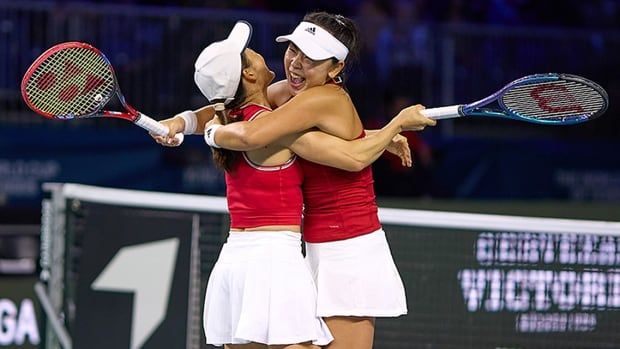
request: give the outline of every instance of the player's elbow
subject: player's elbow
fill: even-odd
[[[354,166],[350,167],[351,168],[346,171],[353,172],[357,172],[361,171],[368,166],[365,165],[360,163],[359,163]]]
[[[237,150],[250,150],[254,149],[252,147],[253,145],[251,139],[247,136],[243,134],[242,134],[236,138],[239,144],[239,149]]]
[[[350,172],[358,172],[362,170],[368,166],[368,162],[364,160],[366,159],[360,158],[351,158],[351,161],[348,161],[346,165],[345,165],[343,169]]]
[[[260,139],[252,135],[247,135],[249,136],[244,136],[240,138],[241,143],[242,143],[245,150],[255,150],[268,145],[263,142],[260,141]]]

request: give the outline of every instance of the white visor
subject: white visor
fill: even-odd
[[[206,47],[200,54],[195,63],[195,70],[194,79],[196,84],[202,93],[209,101],[218,100],[224,100],[226,104],[233,100],[241,80],[242,64],[241,56],[250,41],[252,33],[252,27],[248,22],[242,21],[238,21],[233,28],[228,36],[225,40],[213,43]]]
[[[347,56],[349,51],[346,46],[327,31],[319,26],[315,24],[307,22],[301,22],[291,34],[277,37],[275,41],[280,42],[292,41],[308,58],[315,60],[322,60],[334,57],[340,60],[344,60]]]

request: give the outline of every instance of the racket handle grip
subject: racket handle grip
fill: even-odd
[[[140,113],[138,117],[135,122],[135,124],[154,134],[162,136],[167,136],[169,131],[167,126],[151,118],[144,114]],[[177,133],[174,138],[179,142],[179,146],[183,141],[185,136],[181,133]]]
[[[462,105],[454,105],[450,106],[432,108],[421,110],[421,114],[431,119],[437,120],[441,119],[454,118],[464,116],[460,110]]]

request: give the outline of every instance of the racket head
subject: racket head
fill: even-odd
[[[497,101],[508,117],[540,124],[567,125],[582,123],[598,117],[607,110],[609,103],[608,95],[604,89],[594,82],[576,75],[550,73],[529,75],[514,81],[503,88],[497,97]]]
[[[78,42],[64,42],[51,47],[42,54],[33,62],[24,75],[21,85],[22,98],[33,111],[47,118],[54,119],[69,119],[95,116],[119,89],[113,69],[108,59],[96,48],[86,43]]]

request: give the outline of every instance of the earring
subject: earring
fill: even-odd
[[[342,84],[343,82],[343,80],[341,76],[339,75],[333,78],[332,79],[333,82],[337,84]]]

